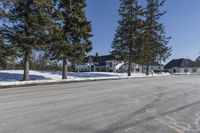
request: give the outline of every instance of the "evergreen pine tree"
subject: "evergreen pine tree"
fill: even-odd
[[[138,59],[137,53],[138,51],[138,38],[139,38],[142,27],[142,21],[143,23],[142,16],[143,12],[142,7],[138,5],[138,1],[136,0],[120,0],[121,2],[119,13],[120,17],[121,15],[121,20],[119,21],[119,25],[116,31],[115,37],[113,41],[112,48],[114,49],[112,52],[113,56],[114,55],[120,60],[126,63],[128,63],[128,76],[131,76],[131,66],[134,60],[136,62]]]
[[[8,45],[8,44],[6,45],[2,35],[0,35],[0,68],[3,69],[14,69],[14,67],[16,59],[16,52],[14,47],[12,46],[14,45]]]
[[[57,59],[61,60],[62,58],[63,64],[62,79],[67,79],[67,63],[69,59],[73,62],[77,62],[77,63],[83,59],[86,53],[90,51],[92,48],[91,41],[89,40],[92,35],[91,34],[92,29],[91,26],[91,22],[87,20],[84,10],[86,6],[86,0],[60,0],[55,1],[58,5],[57,13],[61,15],[59,23],[56,23],[56,28],[54,28],[54,30],[51,42],[52,44],[47,51],[48,55],[49,54],[52,59]]]
[[[30,56],[32,55],[32,51],[35,49],[39,49],[45,40],[46,37],[48,33],[48,28],[52,26],[50,22],[52,13],[53,5],[52,1],[50,0],[4,0],[2,5],[4,5],[4,8],[0,10],[1,16],[1,20],[3,20],[4,24],[2,28],[2,33],[7,42],[7,43],[15,45],[18,51],[19,55],[23,57],[24,69],[24,73],[23,80],[29,80],[29,68]]]
[[[145,15],[144,31],[142,37],[140,38],[143,45],[142,56],[141,56],[143,59],[143,63],[145,62],[147,66],[146,74],[149,75],[149,64],[151,63],[160,61],[165,60],[170,56],[171,49],[172,48],[168,46],[168,43],[170,38],[166,36],[165,29],[164,25],[160,22],[160,17],[164,15],[167,12],[165,11],[163,12],[159,9],[164,5],[165,1],[165,0],[159,1],[161,0],[146,0],[147,4]]]
[[[3,68],[5,67],[6,58],[5,58],[7,53],[6,52],[5,46],[3,41],[3,37],[1,35],[0,37],[0,65],[1,63],[0,67]]]

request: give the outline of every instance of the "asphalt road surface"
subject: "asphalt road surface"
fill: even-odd
[[[146,78],[138,79],[117,80],[107,81],[101,81],[65,84],[42,86],[28,87],[5,89],[0,89],[0,133],[200,133],[200,76],[171,76],[167,77]]]

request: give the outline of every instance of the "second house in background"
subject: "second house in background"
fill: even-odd
[[[182,59],[175,59],[169,62],[165,67],[165,69],[169,71],[172,74],[196,74],[200,73],[200,61],[197,60],[195,61],[188,59],[180,58]]]

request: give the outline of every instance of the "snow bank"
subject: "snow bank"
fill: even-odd
[[[0,85],[17,85],[32,84],[52,82],[61,82],[62,72],[58,71],[59,72],[53,71],[46,72],[34,71],[30,71],[30,80],[32,81],[21,81],[23,77],[23,71],[21,70],[4,70],[0,71]],[[69,72],[68,75],[68,79],[63,81],[78,81],[87,80],[106,79],[130,78],[137,77],[147,77],[145,74],[137,73],[133,73],[131,77],[127,77],[127,73],[119,73],[101,72],[89,72],[77,73]],[[154,76],[167,76],[171,74],[165,73],[162,74],[158,74],[150,75],[149,77]]]

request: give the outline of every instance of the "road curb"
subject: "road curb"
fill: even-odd
[[[94,79],[78,80],[60,80],[44,81],[46,80],[40,81],[30,81],[29,83],[29,81],[23,84],[24,83],[19,84],[7,85],[0,85],[0,89],[15,88],[24,87],[39,86],[51,85],[62,84],[78,83],[84,82],[88,82],[101,81],[118,80],[134,79],[146,79],[151,78],[162,77],[173,76],[171,75],[165,75],[161,76],[156,76],[140,77],[125,77],[109,78]]]

